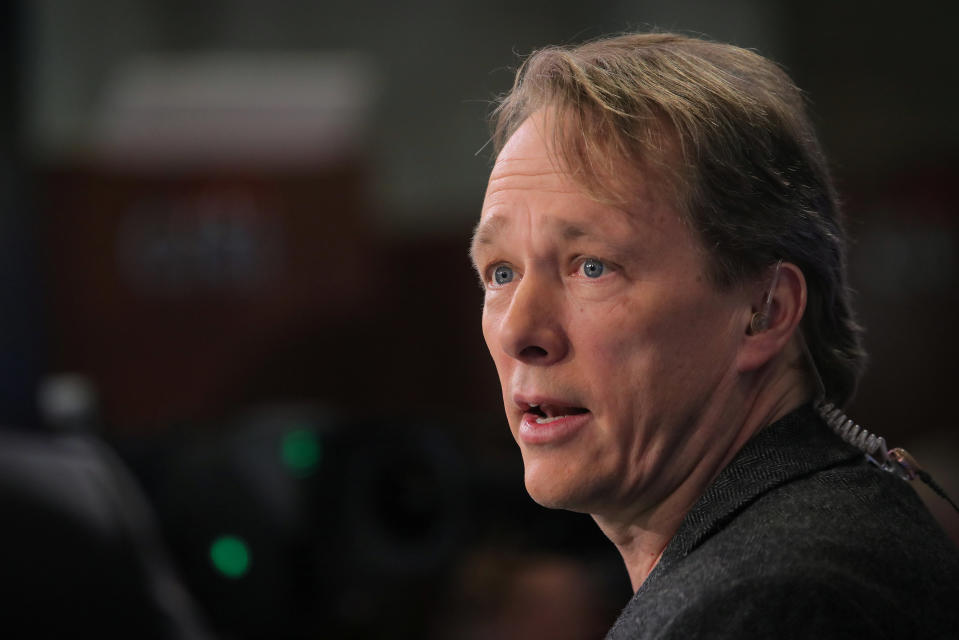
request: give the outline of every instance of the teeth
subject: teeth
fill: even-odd
[[[528,406],[531,408],[536,408],[540,405],[538,404],[532,404],[532,403]]]
[[[553,421],[563,418],[568,417],[564,415],[558,415],[560,416],[546,417],[536,417],[536,424],[547,424]]]

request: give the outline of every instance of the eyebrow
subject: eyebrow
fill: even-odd
[[[493,244],[497,237],[505,233],[511,224],[510,220],[501,216],[498,216],[479,222],[474,229],[469,254],[475,265],[475,256],[479,246]],[[567,241],[594,236],[588,230],[580,226],[566,221],[555,220],[550,223],[557,228],[561,237]]]
[[[492,244],[497,236],[501,234],[510,224],[510,220],[501,216],[496,216],[478,222],[474,229],[471,246],[471,254],[476,245],[485,245]]]
[[[589,237],[593,235],[587,230],[577,225],[559,220],[556,225],[559,229],[560,234],[565,241],[573,240],[584,237]]]
[[[476,254],[479,246],[493,244],[496,238],[503,233],[510,224],[510,220],[501,216],[497,216],[484,220],[480,220],[474,228],[469,253],[472,262],[476,267]]]

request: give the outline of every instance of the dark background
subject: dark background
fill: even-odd
[[[959,136],[955,10],[946,2],[870,3],[803,1],[539,2],[309,2],[93,0],[81,4],[46,0],[3,5],[0,93],[0,420],[23,429],[82,429],[97,433],[126,460],[153,505],[178,569],[218,631],[226,636],[332,636],[501,637],[527,619],[570,617],[563,628],[570,637],[593,637],[629,597],[625,573],[588,518],[539,510],[524,496],[518,455],[501,414],[498,385],[479,331],[481,296],[465,252],[491,164],[485,120],[492,97],[508,88],[519,56],[535,48],[633,28],[681,29],[753,48],[781,63],[807,92],[845,202],[852,244],[851,271],[872,364],[849,413],[868,428],[909,449],[954,496],[959,495],[953,389],[957,372]],[[228,531],[247,541],[253,561],[247,575],[229,579],[210,568],[209,543]],[[292,467],[281,455],[289,434],[303,434],[320,451],[314,466]],[[933,496],[929,504],[958,541],[958,520]]]

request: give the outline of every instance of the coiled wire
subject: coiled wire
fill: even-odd
[[[816,404],[817,411],[829,427],[841,438],[864,453],[882,466],[889,462],[889,455],[884,438],[871,433],[856,423],[832,403],[822,401]]]
[[[869,461],[882,469],[908,481],[918,478],[949,503],[959,513],[959,507],[934,480],[929,473],[922,469],[915,459],[902,448],[887,449],[885,439],[871,433],[856,423],[832,403],[821,400],[815,403],[815,407],[820,416],[833,431],[841,438],[864,453]]]

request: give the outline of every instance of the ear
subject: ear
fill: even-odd
[[[751,308],[743,324],[744,337],[736,361],[737,370],[744,373],[759,369],[784,350],[797,330],[805,310],[807,297],[807,287],[802,271],[794,264],[783,262],[769,271],[766,277],[758,281],[752,296]]]

